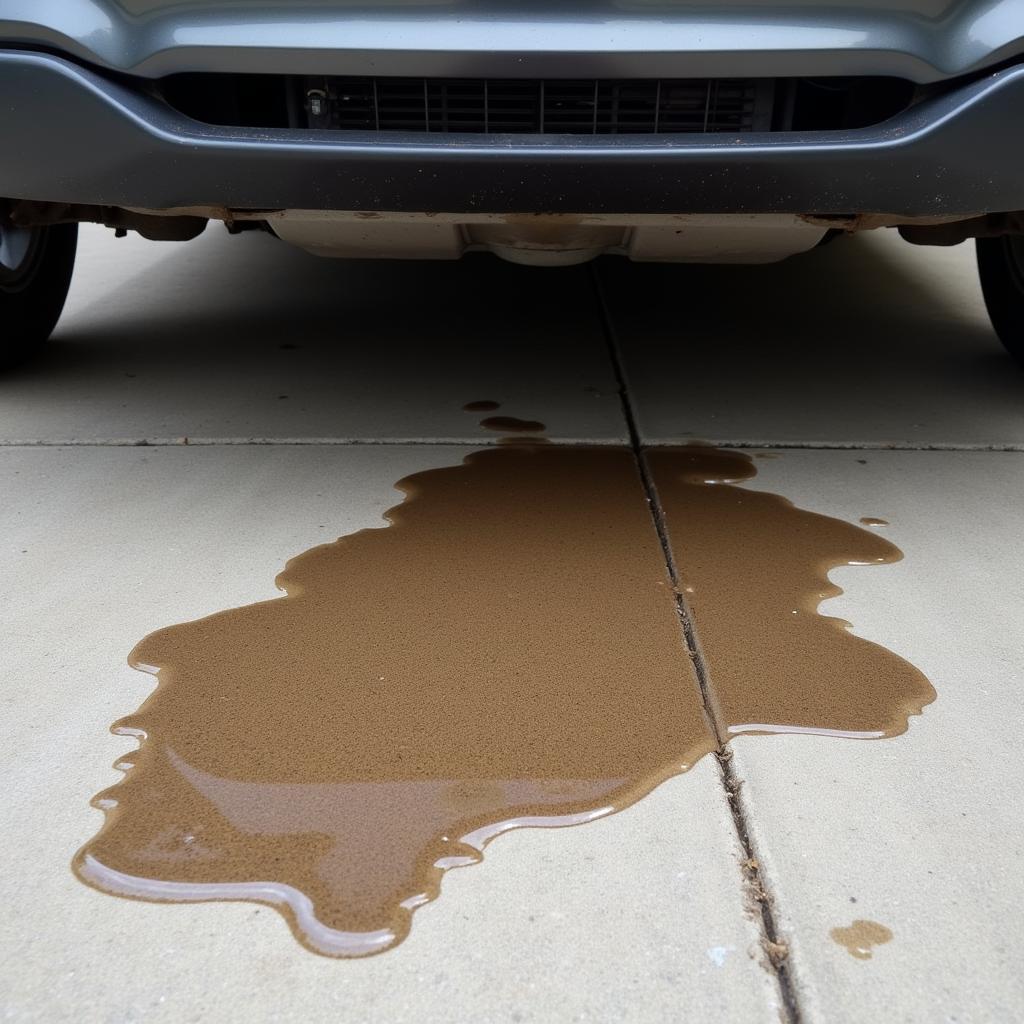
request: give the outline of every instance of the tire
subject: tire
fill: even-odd
[[[985,303],[995,332],[1006,349],[1020,366],[1024,368],[1024,236],[1002,236],[994,238],[980,238],[976,240],[978,267]]]
[[[41,228],[17,229],[8,221],[0,220],[0,371],[16,366],[36,354],[51,334],[60,316],[68,293],[76,254],[78,231],[77,224],[64,224]]]

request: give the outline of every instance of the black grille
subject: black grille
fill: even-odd
[[[775,82],[747,79],[627,80],[444,79],[422,78],[319,77],[304,80],[304,108],[307,127],[340,130],[456,133],[647,134],[770,130]]]
[[[752,131],[827,131],[876,125],[909,106],[918,94],[913,83],[893,78],[754,79],[484,79],[294,76],[263,74],[182,73],[158,80],[154,87],[173,108],[205,124],[282,129],[314,128],[372,132],[607,134],[730,133]]]

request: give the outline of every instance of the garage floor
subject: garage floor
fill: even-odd
[[[0,764],[9,793],[1,832],[0,1005],[6,1020],[189,1021],[623,1021],[990,1022],[1024,1018],[1024,897],[1020,725],[1024,671],[1024,378],[1003,355],[986,322],[969,249],[916,250],[887,235],[846,240],[774,267],[688,268],[614,264],[543,272],[476,257],[459,264],[337,264],[290,251],[267,236],[208,233],[188,246],[123,239],[85,230],[68,310],[44,360],[0,380],[0,466],[6,603]],[[877,516],[906,557],[892,566],[838,568],[830,578],[846,591],[822,609],[922,669],[939,695],[900,737],[873,741],[815,735],[739,736],[726,765],[710,755],[623,811],[576,828],[521,829],[493,841],[482,864],[446,874],[441,898],[417,911],[410,938],[390,952],[363,960],[329,960],[302,949],[278,913],[251,903],[158,905],[107,897],[78,883],[68,865],[102,820],[88,800],[120,777],[110,766],[130,745],[107,729],[145,700],[153,681],[125,664],[134,643],[158,628],[278,595],[272,580],[289,558],[317,544],[383,523],[402,476],[450,465],[499,437],[461,407],[481,399],[500,401],[503,414],[542,421],[554,443],[663,446],[700,440],[764,455],[749,486],[846,522]],[[686,547],[685,523],[673,524],[668,540],[677,554]]]

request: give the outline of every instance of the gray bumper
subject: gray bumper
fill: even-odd
[[[470,212],[745,213],[882,213],[912,216],[944,216],[1024,209],[1024,66],[992,73],[877,127],[846,132],[657,137],[416,136],[214,128],[183,117],[153,98],[57,57],[19,51],[0,51],[0,196],[47,201],[161,209],[186,206],[213,206],[240,209],[309,209]]]
[[[695,78],[860,75],[889,75],[921,82],[941,81],[995,67],[1024,54],[1024,32],[1020,0],[433,0],[48,0],[0,0],[0,39],[11,47],[64,54],[82,64],[149,78],[187,71],[283,74],[439,77]]]

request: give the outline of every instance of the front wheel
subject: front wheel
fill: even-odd
[[[995,332],[1006,349],[1020,365],[1024,368],[1024,237],[1012,235],[976,239],[977,260],[984,299]]]
[[[61,314],[70,285],[77,245],[78,229],[76,223],[30,228],[18,227],[0,215],[0,369],[6,369],[22,362],[34,354],[50,336]]]

